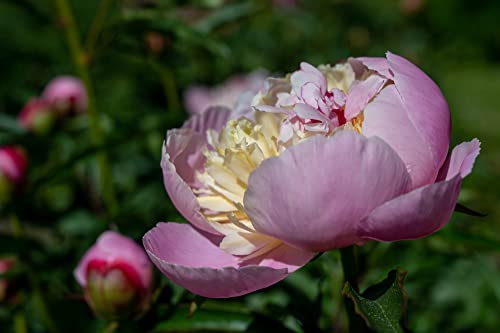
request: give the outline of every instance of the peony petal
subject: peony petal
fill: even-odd
[[[389,79],[393,79],[393,74],[391,68],[390,68],[386,58],[376,57],[360,57],[358,58],[351,59],[349,60],[359,61],[370,70],[372,70]]]
[[[192,115],[184,124],[181,128],[188,128],[205,135],[206,131],[210,129],[217,131],[220,131],[231,117],[231,110],[226,107],[220,106],[213,106],[215,107],[210,107],[201,113]]]
[[[294,106],[294,109],[293,109],[298,116],[303,119],[310,119],[319,121],[324,122],[329,122],[330,120],[322,113],[316,109],[315,109],[309,105],[301,103],[299,103]]]
[[[214,98],[211,98],[210,90],[206,87],[200,86],[195,85],[188,88],[185,93],[184,98],[184,106],[189,113],[193,115],[203,113],[211,104],[211,100]]]
[[[244,197],[245,210],[257,231],[274,237],[299,248],[315,252],[323,251],[345,246],[358,241],[355,229],[357,221],[369,214],[373,208],[407,191],[411,182],[403,162],[389,146],[378,138],[366,138],[352,131],[340,131],[330,138],[316,136],[286,150],[280,156],[266,160],[249,177],[249,185]]]
[[[399,95],[394,85],[390,85],[382,90],[378,96],[365,108],[362,129],[363,134],[368,137],[378,137],[382,139],[396,151],[405,164],[408,171],[412,179],[413,189],[434,182],[438,171],[434,163],[433,155],[420,133],[415,128],[410,120]]]
[[[449,108],[443,95],[438,87],[431,78],[416,66],[404,58],[388,52],[386,56],[390,67],[394,75],[394,82],[411,121],[416,129],[422,136],[433,153],[435,168],[439,169],[446,158],[450,142],[450,136],[451,124]]]
[[[262,248],[269,244],[274,244],[278,245],[281,242],[273,238],[259,233],[253,232],[246,232],[241,230],[239,231],[231,232],[223,239],[219,246],[225,251],[234,255],[249,255]]]
[[[258,106],[254,106],[254,109],[258,111],[264,112],[275,113],[282,113],[290,115],[292,115],[291,109],[284,108],[271,106],[267,105],[256,105]]]
[[[266,255],[266,259],[253,259],[257,264],[241,265],[238,258],[223,251],[216,245],[205,238],[189,225],[172,223],[160,223],[146,234],[143,239],[144,245],[148,254],[157,267],[171,280],[194,293],[205,297],[218,298],[234,297],[249,293],[259,289],[265,288],[283,279],[297,268],[303,265],[311,258],[311,254],[305,255],[297,250],[286,247],[275,251],[270,257]],[[286,249],[290,250],[290,256],[286,256]]]
[[[355,118],[366,106],[375,96],[380,91],[387,80],[380,76],[376,75],[372,75],[363,81],[357,81],[351,88],[347,96],[345,107],[345,118],[348,120]]]
[[[462,178],[458,174],[452,179],[424,186],[401,196],[382,205],[373,210],[370,215],[361,221],[358,226],[358,234],[362,239],[388,242],[389,241],[407,240],[421,238],[433,233],[445,225],[450,218],[455,206],[459,193]]]
[[[480,150],[480,141],[476,138],[469,142],[464,142],[456,146],[453,150],[448,164],[446,180],[448,180],[458,174],[463,178],[464,178],[471,173],[475,160],[479,154]]]
[[[321,95],[325,94],[327,90],[327,82],[325,76],[315,67],[303,61],[300,65],[301,69],[293,73],[290,78],[291,83],[293,90],[297,96],[301,96],[303,99],[302,92],[302,87],[307,84],[311,84],[315,86],[319,91]]]
[[[204,136],[189,129],[178,129],[176,130],[170,130],[167,134],[167,140],[164,146],[163,150],[161,166],[163,171],[164,184],[167,191],[172,202],[179,212],[190,222],[199,229],[215,234],[220,234],[210,226],[200,211],[200,206],[191,188],[188,184],[196,184],[196,170],[201,170],[205,160],[201,152],[206,145]]]

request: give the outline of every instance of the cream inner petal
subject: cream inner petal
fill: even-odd
[[[206,219],[214,228],[225,236],[220,247],[229,253],[240,256],[254,255],[258,253],[266,252],[281,244],[281,241],[269,236],[256,232],[243,207],[243,199],[251,172],[265,159],[278,155],[277,139],[279,132],[282,115],[262,112],[257,112],[255,116],[255,122],[243,118],[229,121],[219,134],[212,131],[207,132],[210,147],[203,151],[206,159],[204,172],[197,174],[198,180],[206,186],[202,189],[195,191],[198,202]]]

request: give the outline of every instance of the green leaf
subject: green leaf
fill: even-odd
[[[251,2],[246,2],[242,3],[239,3],[226,6],[220,9],[216,10],[211,14],[199,21],[196,25],[196,29],[202,32],[206,33],[210,32],[219,27],[225,24],[233,22],[241,19],[244,17],[249,16],[257,12],[259,8],[255,3]]]
[[[362,317],[370,328],[379,333],[389,333],[387,332],[402,333],[406,331],[401,323],[406,312],[407,300],[407,295],[402,284],[407,272],[398,268],[398,269],[390,271],[386,279],[379,283],[370,287],[360,295],[347,281],[344,287],[343,294],[354,302],[356,312]]]
[[[2,113],[0,113],[0,128],[3,132],[4,131],[17,134],[21,134],[25,133],[25,131],[19,124],[16,119],[6,114]]]
[[[158,324],[155,328],[153,332],[245,332],[252,322],[252,316],[249,314],[235,312],[206,309],[199,309],[189,317],[190,308],[178,308],[172,316],[167,320]]]

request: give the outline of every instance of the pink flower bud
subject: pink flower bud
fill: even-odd
[[[0,274],[3,274],[10,270],[14,264],[14,259],[12,258],[4,258],[0,259]],[[0,278],[0,302],[4,301],[7,297],[8,289],[8,281],[4,278]]]
[[[87,107],[87,94],[83,83],[77,78],[70,76],[59,76],[49,82],[43,93],[43,98],[47,100],[55,109],[63,114],[69,113],[82,112],[86,111]]]
[[[18,117],[18,120],[21,126],[27,130],[33,131],[38,134],[44,134],[48,132],[52,127],[56,119],[54,111],[49,103],[43,99],[39,98],[32,98],[25,104]]]
[[[5,202],[14,189],[21,185],[25,177],[27,166],[27,160],[24,151],[18,147],[8,146],[0,147],[0,203]]]
[[[80,262],[74,273],[76,279],[85,291],[85,298],[96,314],[106,319],[114,319],[139,316],[149,307],[152,285],[152,265],[143,249],[132,240],[113,231],[107,231],[100,236],[97,241],[86,253]]]

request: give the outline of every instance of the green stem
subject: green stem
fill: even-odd
[[[36,274],[30,269],[28,271],[28,276],[33,290],[32,294],[35,308],[38,313],[40,317],[43,321],[48,332],[55,333],[59,333],[59,330],[58,330],[54,320],[52,318],[51,313],[48,306],[47,307],[46,301],[42,292],[41,291],[38,278]]]
[[[12,232],[13,235],[18,238],[22,237],[24,234],[24,230],[22,225],[19,219],[16,215],[12,214],[10,218],[10,225]]]
[[[340,251],[342,267],[344,272],[344,280],[349,283],[356,292],[359,292],[358,280],[359,270],[357,251],[356,246],[348,246],[350,247],[341,248]],[[349,321],[349,332],[354,333],[360,333],[367,332],[366,326],[364,322],[360,316],[356,314],[353,302],[349,298],[345,297],[344,301]]]
[[[340,249],[342,268],[343,268],[344,276],[345,281],[351,285],[355,291],[359,292],[358,281],[357,282],[358,270],[358,262],[356,249],[353,245],[348,247],[342,248]]]
[[[88,55],[91,56],[95,49],[99,35],[103,28],[105,24],[108,13],[112,6],[114,0],[101,0],[96,11],[96,14],[90,28],[84,45]]]
[[[87,55],[84,51],[81,44],[79,31],[70,5],[68,0],[55,0],[56,6],[65,29],[66,37],[78,74],[85,85],[88,97],[88,113],[90,120],[90,134],[95,144],[102,144],[104,136],[96,106],[94,95],[94,91],[90,77],[89,71],[87,65]],[[97,159],[99,168],[99,179],[101,187],[102,197],[111,215],[115,215],[118,207],[113,187],[110,167],[108,157],[103,151],[97,155]]]
[[[151,63],[154,69],[158,72],[162,85],[167,104],[167,109],[172,113],[181,111],[181,105],[177,90],[177,87],[174,75],[171,70],[171,69],[152,60],[151,59]]]
[[[14,316],[14,321],[13,319],[14,325],[14,332],[17,333],[26,333],[28,332],[26,319],[25,315],[23,311],[18,311]]]

